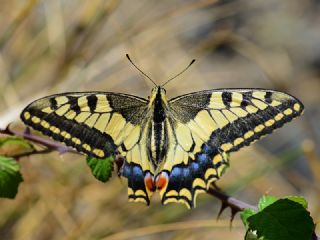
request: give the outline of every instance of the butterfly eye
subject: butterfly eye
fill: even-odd
[[[148,96],[147,99],[150,100],[150,96]]]

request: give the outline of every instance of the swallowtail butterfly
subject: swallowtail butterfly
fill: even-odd
[[[150,203],[150,197],[155,191],[159,191],[163,204],[178,202],[186,204],[189,208],[195,206],[197,193],[206,191],[211,183],[220,178],[228,164],[228,154],[250,144],[264,135],[270,133],[301,114],[304,108],[302,103],[294,97],[282,92],[263,89],[217,89],[201,91],[187,94],[167,100],[165,87],[156,85],[148,99],[122,93],[104,92],[72,92],[48,96],[34,101],[23,110],[21,117],[24,123],[56,140],[64,143],[89,156],[102,159],[120,153],[125,159],[119,173],[128,180],[128,192],[129,200]]]

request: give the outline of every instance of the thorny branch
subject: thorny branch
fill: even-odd
[[[231,223],[234,218],[234,217],[238,212],[242,211],[247,208],[254,209],[252,210],[258,211],[258,209],[256,206],[248,204],[239,200],[229,196],[224,193],[219,189],[217,187],[215,184],[212,184],[210,188],[208,189],[207,193],[219,199],[222,203],[220,210],[218,214],[218,219],[219,217],[225,209],[229,207],[231,210]]]

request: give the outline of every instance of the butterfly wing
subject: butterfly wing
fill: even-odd
[[[142,148],[145,144],[145,139],[140,137],[143,132],[143,122],[146,118],[148,101],[144,99],[130,95],[113,93],[99,92],[83,92],[81,93],[67,93],[49,96],[35,101],[25,108],[21,114],[21,118],[26,124],[48,136],[67,145],[75,148],[80,152],[96,158],[105,158],[112,155],[115,155],[116,151],[126,156],[124,176],[128,178],[129,193],[129,197],[137,201],[142,200],[148,203],[149,199],[144,183],[144,175],[146,171],[150,171],[149,163],[146,158],[146,150]],[[143,158],[139,157],[136,155],[143,155]]]
[[[290,121],[301,114],[303,110],[303,106],[301,102],[295,98],[285,93],[268,90],[258,89],[223,89],[219,90],[211,90],[192,93],[175,98],[169,101],[170,122],[168,126],[172,129],[168,132],[171,143],[162,171],[167,173],[169,181],[166,187],[160,191],[163,203],[174,202],[181,202],[185,204],[189,207],[195,206],[196,195],[200,192],[206,191],[211,183],[219,178],[223,173],[225,168],[228,164],[228,153],[235,151],[242,147],[250,144],[264,135],[270,133],[275,129],[280,127],[285,123]]]

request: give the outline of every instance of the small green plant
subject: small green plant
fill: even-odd
[[[23,180],[22,176],[20,172],[20,167],[18,163],[15,159],[3,156],[0,156],[0,197],[3,198],[9,198],[13,199],[16,195],[18,190],[19,185]]]

